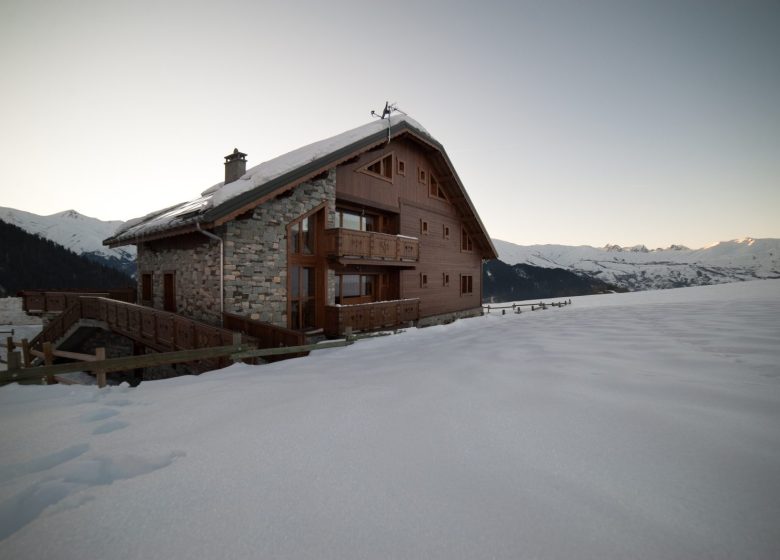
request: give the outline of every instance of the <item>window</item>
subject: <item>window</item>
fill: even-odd
[[[426,170],[419,167],[418,168],[418,181],[423,184],[427,184],[427,179]]]
[[[449,274],[445,273],[442,273],[442,286],[444,287],[448,287],[450,282],[450,279]]]
[[[153,299],[153,273],[142,273],[141,298],[143,302],[151,303]]]
[[[427,274],[420,273],[420,287],[423,288],[427,288],[428,284],[428,279]]]
[[[315,249],[316,214],[304,218],[290,225],[290,252],[293,254],[312,255]]]
[[[290,292],[289,296],[291,317],[289,323],[292,329],[305,329],[315,327],[315,271],[314,267],[299,266],[296,265],[289,268],[290,274]]]
[[[433,198],[437,198],[443,200],[447,200],[446,196],[440,185],[434,175],[430,174],[429,192],[429,196]]]
[[[443,239],[448,240],[450,237],[450,227],[443,224]]]
[[[363,231],[376,231],[376,227],[377,217],[373,215],[367,215],[354,211],[337,209],[335,217],[335,227]]]
[[[392,182],[393,172],[393,153],[384,156],[370,163],[360,170],[364,172]]]
[[[467,295],[473,293],[473,275],[461,275],[461,295]]]
[[[427,235],[429,230],[428,223],[427,221],[421,219],[420,222],[420,233],[424,235]]]
[[[287,228],[288,234],[287,276],[286,280],[287,294],[287,319],[289,328],[297,330],[307,330],[321,326],[324,318],[316,303],[324,287],[324,275],[317,270],[319,263],[317,256],[318,232],[325,222],[326,203],[322,203],[308,214],[289,224]]]
[[[336,276],[336,287],[335,304],[342,304],[359,303],[372,301],[374,297],[376,284],[376,275],[356,274],[344,274]]]
[[[405,176],[405,163],[404,161],[399,159],[397,162],[397,171],[399,175]]]
[[[462,229],[461,244],[461,251],[469,251],[469,252],[473,250],[473,244],[472,240],[470,236],[465,229]]]

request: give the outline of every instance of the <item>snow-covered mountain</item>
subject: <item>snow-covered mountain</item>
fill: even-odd
[[[625,248],[615,245],[608,245],[601,249],[588,246],[543,245],[522,246],[497,239],[493,240],[501,260],[509,264],[525,263],[546,268],[561,268],[593,277],[632,290],[662,289],[686,286],[716,284],[765,278],[780,278],[780,239],[744,239],[725,241],[705,248],[693,250],[680,245],[673,245],[669,248],[649,250],[643,245]]]
[[[135,275],[135,246],[130,246],[113,249],[103,246],[102,241],[113,234],[123,221],[105,221],[83,215],[74,210],[68,210],[47,216],[43,216],[7,207],[0,207],[0,220],[17,226],[30,233],[39,235],[61,245],[74,252],[85,256],[95,261],[123,271],[131,275]]]

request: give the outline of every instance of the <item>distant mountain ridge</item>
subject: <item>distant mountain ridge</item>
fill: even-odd
[[[486,262],[483,268],[483,302],[494,303],[524,300],[556,298],[614,292],[627,290],[606,283],[599,279],[559,268],[547,268],[524,264],[510,265],[497,259]]]
[[[664,249],[648,249],[644,244],[626,248],[615,245],[608,245],[601,249],[587,246],[541,245],[523,246],[497,239],[493,240],[501,260],[508,264],[527,264],[548,268],[560,268],[601,280],[632,291],[725,283],[757,279],[780,278],[780,239],[755,239],[749,238],[721,242],[701,249],[690,249],[681,245],[673,245]]]
[[[60,244],[28,232],[19,227],[0,220],[0,297],[13,296],[20,290],[29,289],[60,289],[83,288],[99,291],[111,288],[131,287],[134,283],[130,277],[120,271],[94,261],[65,248]]]
[[[6,207],[0,207],[0,220],[18,227],[30,233],[52,241],[95,262],[121,271],[130,276],[135,276],[136,266],[135,260],[136,250],[134,246],[113,249],[103,246],[102,241],[112,235],[123,222],[119,221],[106,221],[86,216],[74,210],[68,210],[46,216]]]

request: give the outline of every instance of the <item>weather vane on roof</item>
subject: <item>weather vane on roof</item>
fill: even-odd
[[[391,104],[386,101],[385,106],[383,110],[381,116],[373,110],[371,112],[371,116],[382,119],[389,117],[393,112],[399,112],[402,114],[407,115],[404,111],[398,108],[395,102]]]

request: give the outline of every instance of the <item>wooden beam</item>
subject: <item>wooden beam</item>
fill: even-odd
[[[53,366],[53,359],[52,346],[51,342],[44,342],[42,346],[43,347],[44,357],[43,356],[46,366]],[[57,383],[53,373],[46,373],[46,383],[50,385]]]
[[[55,350],[52,352],[55,357],[59,357],[76,360],[83,361],[95,361],[99,359],[96,355],[65,351]]]
[[[337,341],[308,345],[273,348],[260,349],[238,352],[231,354],[231,359],[236,360],[257,357],[274,356],[299,353],[308,352],[314,350],[341,347],[347,346],[353,344],[353,341],[342,340]]]
[[[104,388],[107,384],[107,373],[105,369],[100,369],[95,371],[98,388]],[[94,361],[100,362],[104,362],[106,359],[106,349],[103,347],[97,349],[94,357]]]

